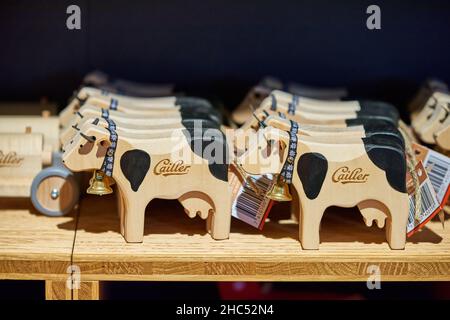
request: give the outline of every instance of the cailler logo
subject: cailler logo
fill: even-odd
[[[333,173],[332,177],[332,181],[336,183],[340,182],[340,183],[344,184],[351,183],[364,183],[368,180],[369,174],[367,174],[363,173],[363,169],[361,168],[356,168],[352,170],[351,170],[346,166],[344,166],[339,168]]]
[[[24,158],[23,157],[19,157],[16,152],[10,152],[6,154],[4,154],[1,150],[0,153],[0,167],[17,167],[21,165],[22,163]]]
[[[190,166],[184,164],[183,160],[179,160],[173,163],[168,159],[164,159],[160,161],[159,161],[154,168],[154,174],[157,175],[167,176],[172,175],[183,175],[188,173],[190,168]]]

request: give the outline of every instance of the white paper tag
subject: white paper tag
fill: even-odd
[[[444,207],[446,203],[450,193],[450,158],[440,153],[433,150],[427,148],[421,145],[413,143],[413,148],[415,152],[418,161],[422,161],[427,171],[428,176],[434,189],[437,196],[438,201],[442,208]]]
[[[266,192],[269,190],[273,183],[272,175],[249,175],[249,177],[256,185],[260,191],[258,195],[253,189],[248,182],[244,182],[240,176],[234,170],[230,172],[230,183],[232,190],[233,201],[231,214],[234,217],[258,229],[262,230],[265,221],[273,203],[274,202],[265,196]]]
[[[415,171],[418,176],[420,185],[419,190],[421,198],[421,205],[417,220],[415,216],[415,192],[411,177],[409,173],[407,180],[409,199],[409,214],[407,228],[407,235],[410,236],[419,230],[441,210],[439,201],[438,200],[431,181],[428,176],[422,162],[420,161],[416,166]]]

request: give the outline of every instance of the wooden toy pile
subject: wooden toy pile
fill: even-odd
[[[350,207],[357,206],[369,227],[375,219],[379,227],[386,225],[387,241],[392,249],[401,249],[405,247],[406,229],[409,212],[409,202],[406,187],[406,165],[405,142],[398,128],[399,117],[396,108],[386,103],[371,101],[327,101],[305,98],[275,90],[254,110],[254,116],[248,118],[236,136],[237,161],[243,170],[250,174],[271,174],[275,176],[277,188],[274,199],[283,198],[283,189],[287,200],[291,198],[286,189],[286,184],[290,186],[290,192],[296,195],[292,197],[299,218],[299,231],[301,244],[304,249],[318,249],[320,224],[323,213],[328,206]]]
[[[113,182],[117,185],[120,213],[121,231],[127,242],[142,242],[146,206],[153,198],[178,199],[190,217],[199,214],[203,219],[207,219],[207,228],[214,239],[225,239],[229,237],[230,223],[230,197],[228,181],[228,146],[225,136],[220,129],[223,116],[204,99],[188,97],[171,97],[143,98],[121,95],[90,87],[83,87],[76,95],[59,116],[63,127],[60,137],[63,148],[62,162],[72,171],[94,171],[88,193],[101,195],[113,192],[110,186]]]
[[[0,118],[0,128],[10,128],[7,139],[0,135],[0,181],[9,171],[18,177],[17,166],[23,161],[30,181],[23,196],[30,196],[37,209],[46,215],[55,216],[68,213],[78,202],[80,184],[74,172],[88,172],[92,175],[86,193],[96,195],[115,194],[119,210],[120,230],[127,242],[142,242],[146,208],[151,199],[178,199],[190,219],[198,215],[206,221],[206,228],[214,240],[229,238],[232,213],[238,204],[244,206],[247,211],[258,210],[257,198],[291,202],[291,212],[299,224],[299,238],[303,249],[318,249],[320,242],[320,223],[325,210],[331,206],[358,207],[367,226],[385,227],[387,241],[392,249],[404,249],[407,229],[423,206],[419,190],[420,184],[412,147],[414,137],[402,123],[396,107],[383,102],[365,100],[339,101],[347,94],[343,88],[321,89],[292,84],[287,89],[275,79],[267,78],[253,88],[231,116],[236,125],[234,129],[225,126],[223,114],[204,98],[175,96],[171,85],[153,86],[112,78],[100,72],[93,72],[85,78],[84,83],[57,117],[21,120]],[[414,100],[413,128],[422,141],[436,144],[449,151],[449,114],[450,97],[442,87],[437,89],[430,83]],[[252,189],[251,203],[238,203],[230,177],[240,175],[239,183]],[[262,189],[250,176],[266,177],[266,188]],[[21,132],[12,138],[13,128]],[[0,184],[0,192],[7,190]]]

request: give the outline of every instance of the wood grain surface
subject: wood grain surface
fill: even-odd
[[[443,229],[439,221],[431,221],[425,229],[408,240],[406,250],[391,250],[385,240],[384,230],[376,227],[366,227],[360,214],[355,210],[344,210],[340,208],[330,208],[326,211],[322,224],[320,249],[316,251],[302,250],[298,238],[298,225],[291,220],[283,220],[289,216],[289,209],[278,204],[270,214],[270,220],[261,232],[233,218],[230,240],[215,241],[206,233],[204,223],[200,218],[190,219],[184,214],[183,209],[176,201],[153,200],[147,208],[143,243],[126,243],[121,235],[114,196],[88,197],[81,205],[73,257],[73,262],[80,267],[82,280],[140,280],[247,281],[366,281],[369,275],[367,270],[370,265],[376,265],[380,268],[382,281],[405,281],[450,280],[450,231]]]
[[[45,217],[35,212],[28,200],[2,198],[0,204],[0,279],[31,279],[50,280],[47,290],[52,290],[53,297],[64,298],[66,293],[58,289],[57,282],[65,282],[68,276],[67,269],[71,262],[81,269],[81,293],[78,298],[99,296],[98,281],[109,280],[208,281],[367,281],[369,265],[376,265],[380,268],[382,281],[450,281],[450,230],[442,228],[440,221],[432,221],[419,233],[408,239],[406,250],[390,250],[385,240],[384,230],[365,226],[362,216],[355,210],[346,210],[331,208],[326,211],[322,224],[320,249],[316,251],[302,250],[298,240],[298,226],[291,220],[287,220],[290,215],[286,205],[276,205],[270,215],[270,219],[261,232],[233,218],[230,240],[215,241],[206,233],[204,221],[197,217],[191,220],[177,201],[153,200],[147,209],[144,242],[139,244],[127,244],[121,235],[114,195],[100,197],[88,196],[81,202],[78,220],[78,228],[75,234],[76,214],[58,218]]]
[[[0,279],[65,279],[69,275],[65,272],[70,264],[75,232],[75,218],[73,214],[65,217],[51,218],[42,215],[34,209],[29,199],[7,198],[0,198]]]

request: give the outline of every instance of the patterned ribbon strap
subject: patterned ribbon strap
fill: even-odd
[[[106,109],[102,109],[102,118],[106,120],[108,124],[107,130],[109,131],[110,135],[109,139],[111,143],[107,150],[106,155],[101,168],[101,171],[105,173],[106,176],[112,177],[114,165],[114,155],[116,150],[117,144],[118,136],[116,132],[116,125],[113,120],[109,118],[109,111]]]
[[[297,106],[298,105],[299,97],[297,95],[293,95],[292,102],[288,104],[288,114],[295,115]]]
[[[117,110],[118,104],[118,100],[113,98],[111,98],[110,103],[109,109],[112,110]]]
[[[291,120],[291,126],[289,134],[290,136],[288,150],[288,155],[281,171],[281,175],[284,179],[286,183],[291,184],[292,182],[293,173],[294,167],[294,163],[297,153],[297,141],[298,123]]]
[[[276,111],[277,107],[277,103],[276,98],[273,93],[272,95],[271,93],[271,109],[272,111]]]
[[[280,112],[278,112],[278,116],[283,119],[286,119],[286,115],[284,113]]]

